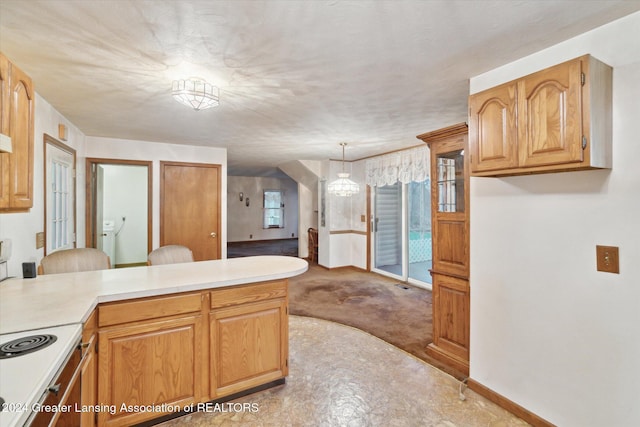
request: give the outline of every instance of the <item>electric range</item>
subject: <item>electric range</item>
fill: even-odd
[[[77,345],[81,335],[81,325],[77,324],[67,325],[0,335],[0,397],[5,401],[0,412],[0,427],[22,426],[34,412],[34,408],[70,353]],[[9,353],[5,358],[4,349]],[[16,354],[24,350],[24,354]]]

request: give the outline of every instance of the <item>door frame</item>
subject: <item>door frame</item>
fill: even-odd
[[[400,194],[400,211],[401,229],[400,234],[401,240],[400,244],[401,260],[401,274],[399,275],[376,267],[376,228],[375,224],[376,218],[375,208],[376,198],[376,188],[368,186],[367,203],[367,214],[369,218],[367,230],[367,270],[397,280],[428,290],[432,290],[432,283],[419,280],[409,276],[409,210],[409,201],[408,186],[409,184],[398,182]]]
[[[102,158],[86,158],[85,187],[85,231],[86,247],[97,247],[97,230],[95,222],[96,209],[95,186],[95,181],[92,172],[94,167],[102,164],[130,166],[147,166],[147,179],[148,183],[147,194],[147,253],[150,253],[152,249],[152,175],[152,161],[130,160]]]

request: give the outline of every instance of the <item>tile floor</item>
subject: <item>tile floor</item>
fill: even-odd
[[[217,412],[197,412],[163,423],[162,427],[195,426],[324,426],[328,427],[357,426],[420,426],[459,427],[488,426],[496,427],[526,426],[526,423],[468,389],[464,392],[466,401],[459,400],[459,384],[454,378],[387,343],[357,329],[323,320],[290,315],[290,371],[286,384],[235,400],[232,405],[220,407]]]

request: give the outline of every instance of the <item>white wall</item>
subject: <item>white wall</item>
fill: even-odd
[[[124,264],[146,263],[148,254],[147,218],[148,192],[148,172],[146,166],[104,164],[100,166],[104,170],[103,179],[104,184],[103,189],[104,206],[102,215],[104,220],[111,220],[115,222],[115,259],[110,260],[113,266]],[[124,216],[126,221],[121,220]]]
[[[228,205],[228,242],[256,240],[268,240],[298,237],[298,184],[290,178],[283,179],[270,177],[247,177],[229,176],[227,189]],[[284,194],[285,211],[284,216],[285,227],[281,229],[263,229],[263,190],[282,190]],[[239,201],[239,192],[243,193],[244,201]],[[246,197],[250,198],[250,206],[246,207]]]
[[[640,12],[470,80],[471,94],[569,59],[588,53],[613,67],[613,166],[611,170],[575,172],[504,178],[471,178],[471,344],[470,377],[553,423],[562,426],[640,426],[640,234],[640,142],[637,128],[640,116]],[[620,247],[620,275],[596,272],[595,247],[599,244]]]
[[[227,227],[227,194],[225,190],[227,186],[227,156],[226,149],[209,147],[172,144],[98,137],[86,137],[86,157],[116,159],[123,159],[152,161],[152,247],[156,249],[159,245],[159,219],[160,161],[175,161],[221,165],[221,186],[222,190],[221,199],[221,229],[219,235],[221,242],[221,257],[226,259]]]
[[[326,199],[326,218],[327,226],[319,228],[319,264],[329,268],[334,268],[346,266],[354,266],[359,268],[366,269],[366,234],[360,234],[366,232],[367,224],[361,221],[361,215],[366,215],[365,161],[345,162],[344,171],[350,173],[350,179],[360,185],[360,192],[350,197],[343,197],[327,194]],[[342,171],[343,166],[341,161],[328,161],[323,163],[321,171],[327,185],[337,178],[337,173]]]
[[[38,263],[44,255],[44,248],[35,249],[36,233],[44,231],[44,143],[43,139],[45,133],[57,139],[58,135],[58,125],[63,124],[67,126],[68,134],[65,144],[77,150],[77,175],[76,184],[78,189],[84,189],[84,170],[82,166],[84,161],[79,157],[84,145],[85,135],[76,127],[66,119],[46,101],[36,93],[35,106],[34,141],[34,155],[33,208],[27,213],[0,213],[0,238],[8,238],[12,240],[12,256],[8,263],[8,275],[22,277],[22,262],[34,261]],[[77,246],[82,248],[85,244],[84,233],[84,191],[80,191],[76,198]]]

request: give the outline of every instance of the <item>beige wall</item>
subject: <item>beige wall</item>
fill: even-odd
[[[228,207],[228,242],[280,239],[298,237],[298,184],[290,178],[283,179],[270,177],[247,177],[229,176],[227,189]],[[284,211],[285,228],[280,229],[263,229],[263,190],[280,190],[284,192],[285,213]],[[246,207],[246,197],[250,197],[250,206]],[[240,202],[239,195],[242,191],[244,200]]]

